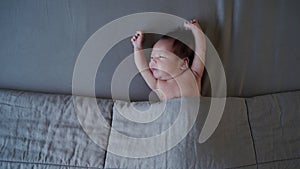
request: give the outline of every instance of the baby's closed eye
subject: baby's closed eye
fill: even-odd
[[[152,55],[151,59],[160,58],[166,58],[166,57],[162,55],[160,55],[153,57]]]

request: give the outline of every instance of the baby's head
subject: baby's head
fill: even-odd
[[[186,59],[187,58],[189,63],[189,67],[190,67],[193,61],[194,57],[194,37],[191,31],[179,28],[175,30],[164,35],[159,39],[162,40],[166,40],[171,42],[172,44],[172,51],[170,51],[180,58],[182,59]]]
[[[194,58],[194,37],[191,31],[182,29],[178,29],[163,36],[154,44],[149,65],[154,75],[158,78],[167,79],[167,74],[172,75],[170,76],[175,76],[191,66]],[[162,73],[163,70],[166,73]]]

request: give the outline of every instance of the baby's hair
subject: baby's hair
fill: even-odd
[[[162,36],[160,39],[173,40],[173,46],[172,44],[173,51],[176,55],[182,59],[187,57],[189,61],[189,67],[191,67],[194,57],[194,45],[195,47],[194,37],[191,31],[190,30],[186,30],[182,28],[177,28],[177,29]]]

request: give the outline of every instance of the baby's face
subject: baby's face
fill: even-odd
[[[154,46],[151,55],[151,60],[149,64],[149,66],[155,78],[163,80],[169,79],[181,73],[183,69],[182,66],[185,64],[184,61],[173,53],[172,45],[174,40],[168,39],[162,39],[157,42]]]

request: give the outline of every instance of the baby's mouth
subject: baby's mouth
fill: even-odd
[[[157,68],[150,68],[152,72],[158,70]]]

